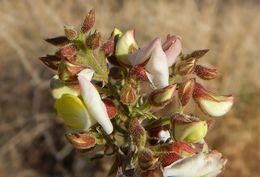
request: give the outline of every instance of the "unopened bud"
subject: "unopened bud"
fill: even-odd
[[[176,94],[176,84],[171,84],[173,85],[170,85],[161,89],[158,89],[152,92],[149,97],[149,103],[152,105],[156,107],[163,107],[170,103],[174,98]]]
[[[147,81],[148,79],[146,72],[144,68],[145,67],[143,67],[139,65],[138,65],[134,67],[133,67],[130,72],[130,75],[135,77],[143,81]]]
[[[147,137],[146,132],[144,128],[140,123],[138,119],[139,118],[134,118],[130,120],[129,125],[129,131],[133,139],[133,141],[134,145],[135,145],[140,149],[144,148],[146,143]]]
[[[162,166],[165,167],[170,165],[176,161],[182,158],[181,156],[174,152],[168,152],[170,153],[165,153],[167,154],[163,155],[161,162]]]
[[[182,106],[185,106],[189,101],[192,97],[193,90],[195,85],[195,79],[190,79],[182,83],[178,90],[178,94],[180,102],[181,102]]]
[[[77,49],[76,45],[72,44],[69,44],[65,46],[56,52],[56,56],[57,55],[62,58],[67,60],[71,60],[71,58],[73,58],[77,51]]]
[[[193,51],[190,55],[189,53],[189,57],[195,58],[198,59],[204,56],[209,50],[210,49],[203,49],[201,50],[197,50]]]
[[[89,149],[95,146],[96,144],[96,140],[95,135],[94,137],[91,133],[87,132],[77,132],[75,133],[69,133],[65,134],[65,135],[67,139],[75,148],[80,149]]]
[[[86,39],[85,43],[87,48],[92,49],[93,49],[93,50],[98,48],[100,44],[101,38],[101,33],[99,32],[94,32],[93,34],[89,35]]]
[[[117,113],[117,108],[113,102],[112,100],[108,99],[104,99],[102,100],[106,107],[109,118],[113,118]]]
[[[194,58],[189,59],[184,61],[181,61],[177,66],[177,70],[178,74],[182,75],[186,75],[191,74],[194,70],[196,62],[196,59]]]
[[[88,32],[94,25],[95,21],[95,10],[93,9],[92,8],[86,17],[82,25],[81,31],[84,33]]]
[[[150,149],[146,148],[144,149],[139,153],[138,157],[138,161],[139,167],[143,170],[150,170],[156,168],[158,165],[158,160],[159,158],[155,156],[153,152]]]
[[[134,35],[134,30],[129,30],[119,38],[119,40],[116,45],[116,49],[115,54],[117,58],[119,63],[127,66],[131,66],[131,63],[129,62],[128,55],[135,52],[138,48],[138,46],[135,40]]]
[[[55,55],[48,55],[44,57],[40,57],[40,60],[48,67],[52,69],[57,70],[60,62],[61,58]]]
[[[104,43],[103,44],[101,48],[104,52],[106,56],[110,56],[114,53],[115,43],[113,39],[110,39],[108,40]]]
[[[86,69],[86,67],[85,66],[77,65],[76,65],[64,60],[61,60],[61,61],[58,68],[58,73],[59,77],[62,81],[67,82],[77,81],[77,74],[84,69]]]
[[[214,117],[218,117],[222,116],[228,112],[231,108],[233,104],[234,100],[233,96],[231,95],[220,95],[220,96],[207,90],[201,85],[197,83],[196,82],[193,94],[193,97],[195,101],[198,105],[199,107],[204,113]]]
[[[177,141],[184,141],[190,143],[196,143],[198,142],[206,136],[207,130],[207,126],[208,128],[206,121],[194,121],[196,122],[186,123],[176,123],[176,121],[173,125],[173,132],[174,136]]]
[[[217,77],[217,73],[218,74],[216,69],[213,69],[205,67],[200,65],[196,65],[195,70],[196,75],[202,79],[205,80],[209,80],[214,79]]]
[[[66,36],[60,36],[56,37],[45,39],[45,41],[53,45],[58,46],[63,46],[69,43],[70,42]]]
[[[122,103],[130,105],[134,105],[136,103],[137,99],[137,93],[136,88],[135,88],[130,84],[128,84],[126,85],[122,88],[120,96],[120,101],[121,99]]]
[[[64,32],[66,36],[69,40],[72,40],[76,38],[78,34],[77,33],[77,32],[74,28],[73,26],[64,26]]]

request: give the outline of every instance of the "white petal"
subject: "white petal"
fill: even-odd
[[[195,177],[208,176],[208,177],[219,174],[224,166],[226,162],[226,160],[222,159],[220,153],[219,153],[214,152],[206,154],[202,153],[195,155],[191,157],[188,157],[169,166],[164,169],[164,176],[179,177]]]
[[[159,139],[165,142],[170,138],[170,133],[167,129],[166,131],[164,130],[163,130],[159,132]]]
[[[164,87],[168,86],[169,82],[169,75],[167,58],[162,48],[161,42],[158,38],[155,43],[155,46],[151,54],[151,56],[149,60],[145,66],[145,69],[152,75],[152,79],[155,86],[155,87],[159,89]]]
[[[88,110],[91,115],[103,128],[107,134],[108,134],[112,133],[113,129],[112,123],[111,122],[108,116],[105,105],[104,105],[98,92],[95,87],[94,87],[90,81],[91,77],[92,78],[94,71],[93,71],[89,69],[85,69],[78,74],[78,78],[80,86],[81,91],[81,95]]]

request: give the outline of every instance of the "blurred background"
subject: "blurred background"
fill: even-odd
[[[79,26],[90,9],[95,7],[97,15],[96,29],[102,32],[104,38],[108,37],[115,26],[123,30],[135,28],[137,39],[141,45],[158,35],[163,38],[169,33],[175,33],[182,37],[184,54],[196,49],[208,48],[212,50],[201,60],[201,64],[218,68],[220,75],[216,80],[205,83],[208,88],[222,94],[231,93],[235,94],[235,103],[233,109],[224,117],[217,120],[214,127],[209,133],[207,140],[213,149],[219,149],[229,161],[222,177],[256,177],[260,176],[259,164],[260,160],[260,127],[260,83],[259,79],[260,73],[260,0],[254,0],[152,0],[91,0],[0,0],[0,90],[1,94],[0,99],[0,177],[7,177],[96,177],[103,177],[111,164],[111,159],[108,158],[91,162],[87,159],[87,155],[83,156],[77,153],[66,141],[64,137],[64,128],[53,108],[53,100],[50,94],[49,81],[53,73],[37,59],[41,56],[53,52],[57,49],[44,42],[44,38],[63,34],[63,26],[67,24]],[[190,110],[204,117],[201,112],[191,106]]]

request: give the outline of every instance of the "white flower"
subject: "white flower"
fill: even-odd
[[[215,152],[211,152],[209,153],[202,153],[189,157],[179,160],[168,166],[163,169],[163,173],[165,177],[214,177],[220,173],[225,165],[227,160],[222,158],[222,154]]]
[[[89,69],[84,69],[78,74],[78,78],[80,87],[81,95],[84,101],[86,107],[89,113],[103,128],[107,134],[111,134],[113,130],[113,126],[108,116],[106,108],[103,102],[102,101],[100,96],[98,92],[92,83],[90,82],[93,76],[94,72],[93,70]]]
[[[144,67],[147,72],[148,78],[157,89],[163,88],[169,85],[169,72],[168,67],[174,64],[178,55],[180,54],[181,50],[181,43],[179,37],[173,36],[168,35],[166,40],[162,45],[160,38],[156,38],[152,41],[146,46],[140,49],[135,52],[130,52],[132,48],[137,49],[137,45],[134,38],[134,34],[133,30],[129,30],[120,38],[118,43],[116,47],[116,55],[120,63],[122,63],[128,66],[144,65]]]

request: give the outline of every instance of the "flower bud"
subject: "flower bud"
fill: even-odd
[[[176,94],[176,84],[171,84],[173,85],[170,85],[161,89],[158,89],[152,92],[149,97],[149,103],[152,105],[156,107],[163,107],[170,103],[174,98]]]
[[[134,30],[129,30],[119,38],[119,40],[116,45],[116,49],[115,54],[117,58],[119,63],[127,66],[131,66],[131,64],[128,58],[128,55],[135,52],[138,48],[138,46],[135,40],[134,35]]]
[[[143,171],[140,177],[163,177],[163,174],[161,169],[159,165],[157,168],[151,170],[145,171]]]
[[[182,156],[182,157],[191,156],[189,155],[193,155],[197,152],[196,151],[192,146],[192,145],[185,142],[176,142],[166,145],[168,152],[174,152]]]
[[[75,30],[73,26],[64,26],[64,32],[66,36],[69,40],[74,40],[77,36],[78,35],[76,30]]]
[[[191,74],[194,70],[196,62],[196,59],[194,58],[189,59],[184,61],[181,61],[177,66],[177,70],[178,74],[182,75],[186,75]]]
[[[134,145],[135,145],[140,149],[144,148],[146,143],[147,137],[146,132],[144,128],[140,123],[138,119],[139,118],[134,118],[130,120],[129,125],[129,131],[133,139],[133,141]]]
[[[178,94],[180,102],[181,102],[182,106],[185,106],[189,101],[191,99],[195,84],[195,79],[190,79],[182,83],[178,90]]]
[[[209,50],[210,49],[203,49],[201,50],[196,50],[192,52],[189,56],[190,57],[198,59],[204,56]]]
[[[44,57],[40,57],[40,60],[48,67],[52,69],[57,70],[60,62],[61,58],[55,55],[48,55]]]
[[[86,39],[85,43],[87,48],[91,49],[93,50],[98,48],[100,44],[101,38],[101,34],[102,33],[98,32],[95,31],[94,33],[89,35]]]
[[[122,88],[120,96],[120,101],[121,99],[122,103],[130,105],[134,105],[136,103],[137,99],[137,95],[136,88],[135,88],[130,84],[125,85],[123,88]]]
[[[66,94],[75,95],[73,96],[78,96],[80,93],[80,89],[78,83],[65,83],[60,80],[57,74],[51,79],[50,84],[51,92],[54,99],[58,99],[62,97],[62,95]]]
[[[213,117],[218,117],[222,116],[228,112],[231,108],[233,104],[234,100],[234,99],[232,95],[220,95],[220,96],[207,90],[201,85],[197,83],[196,82],[193,94],[193,97],[195,101],[198,105],[201,110],[206,114]]]
[[[214,79],[218,76],[216,75],[218,74],[216,69],[213,69],[205,67],[200,65],[196,65],[195,69],[194,73],[195,72],[197,76],[204,80],[209,80]]]
[[[110,39],[105,42],[103,44],[101,48],[104,52],[104,53],[107,57],[112,55],[114,52],[115,44],[114,39]]]
[[[84,67],[86,66],[76,65],[64,60],[61,60],[61,61],[58,68],[58,73],[60,80],[61,80],[65,82],[70,82],[77,81],[77,74],[84,69],[86,69],[86,67]]]
[[[130,72],[130,75],[135,77],[143,81],[147,81],[148,79],[146,72],[144,68],[145,67],[143,67],[139,65],[138,65],[134,67],[133,67]]]
[[[70,42],[66,36],[60,36],[56,37],[45,39],[45,41],[53,45],[58,46],[63,46],[69,43]]]
[[[205,137],[205,136],[207,132],[207,125],[206,121],[194,121],[196,122],[186,123],[174,123],[173,126],[173,132],[174,136],[177,141],[184,141],[190,143],[194,143],[198,142]]]
[[[138,158],[138,163],[140,168],[145,171],[148,170],[150,170],[156,168],[158,165],[158,160],[159,158],[155,156],[153,152],[150,149],[146,148],[144,149],[139,153]]]
[[[96,140],[95,135],[94,137],[91,133],[87,132],[76,132],[74,133],[69,133],[65,134],[65,135],[67,139],[75,148],[80,149],[89,149],[95,146],[96,144]]]
[[[104,99],[102,100],[106,107],[107,112],[110,119],[114,117],[117,113],[118,112],[117,108],[113,102],[112,100],[108,99]]]
[[[60,57],[69,61],[70,59],[71,58],[76,54],[77,50],[77,49],[76,45],[72,44],[69,44],[65,46],[58,51],[57,50],[56,55],[58,55]]]
[[[168,152],[170,153],[165,153],[167,154],[163,155],[161,162],[162,166],[164,167],[168,166],[178,160],[182,158],[181,156],[174,152]]]
[[[92,8],[86,17],[82,25],[81,31],[84,33],[86,33],[94,26],[95,20],[95,10],[93,9]]]

